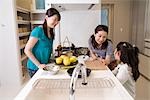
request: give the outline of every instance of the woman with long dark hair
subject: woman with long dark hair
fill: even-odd
[[[89,43],[90,55],[90,59],[93,60],[99,59],[99,60],[103,62],[107,65],[112,61],[113,57],[113,48],[112,43],[108,38],[108,27],[104,25],[98,25],[95,29],[95,33],[91,36],[88,42]]]
[[[59,22],[61,18],[60,14],[57,10],[53,8],[49,8],[46,13],[45,17],[45,21],[44,21],[43,25],[35,27],[32,31],[30,35],[30,37],[25,47],[24,51],[28,58],[29,58],[27,62],[27,66],[29,74],[32,77],[40,67],[42,69],[47,66],[44,64],[47,64],[51,56],[53,44],[54,36],[55,38],[54,29],[55,27]]]
[[[140,75],[139,68],[138,70],[139,61],[138,57],[139,49],[137,47],[133,46],[127,42],[120,42],[116,47],[115,51],[114,52],[114,56],[116,60],[120,62],[114,70],[112,71],[115,75],[119,81],[120,81],[130,94],[131,96],[135,97],[135,83],[139,77]]]

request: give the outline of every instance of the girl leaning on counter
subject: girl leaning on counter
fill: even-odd
[[[27,66],[30,77],[32,77],[40,67],[42,70],[45,67],[48,62],[52,52],[53,42],[55,36],[54,31],[55,26],[58,24],[61,18],[60,14],[57,10],[53,8],[49,8],[46,13],[45,20],[43,24],[43,25],[35,27],[32,31],[30,35],[30,37],[25,47],[24,51],[28,58],[29,58],[27,62]]]
[[[90,58],[91,60],[95,60],[97,59],[107,64],[105,65],[108,65],[113,59],[113,49],[112,42],[107,38],[108,36],[108,27],[104,25],[98,25],[95,29],[95,33],[90,37],[88,42],[90,51]]]
[[[135,89],[136,84],[135,83],[139,77],[140,75],[139,69],[138,67],[139,63],[139,59],[138,56],[139,50],[136,46],[132,46],[130,43],[126,42],[121,42],[119,43],[118,43],[114,52],[114,56],[116,60],[120,62],[114,70],[112,71],[116,77],[122,84],[127,90],[132,97],[135,98],[136,92],[135,93],[136,87]]]

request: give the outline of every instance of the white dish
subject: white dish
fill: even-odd
[[[53,75],[58,73],[60,69],[60,66],[54,64],[54,63],[52,64],[48,64],[47,63],[46,68],[43,69],[43,70],[48,72],[48,73]]]
[[[81,63],[85,63],[83,62],[89,59],[89,56],[85,55],[80,55],[78,58],[78,62]]]

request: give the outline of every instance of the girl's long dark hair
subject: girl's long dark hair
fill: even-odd
[[[61,18],[61,17],[59,12],[54,8],[49,8],[46,13],[47,16],[50,17],[54,15],[57,15],[58,19],[59,22]],[[43,27],[45,35],[48,37],[47,27],[47,23],[46,18],[43,24]],[[50,28],[50,35],[53,40],[55,36],[54,32],[54,29],[52,28]]]
[[[97,31],[103,31],[107,32],[108,35],[108,27],[104,25],[98,25],[95,29],[95,34],[99,32]],[[95,41],[95,38],[93,34],[91,37],[91,42],[95,50],[96,47],[98,49],[99,48],[99,44]],[[108,45],[108,41],[112,41],[108,39],[105,39],[107,40],[103,43],[102,44],[101,49],[106,49]]]
[[[121,52],[120,59],[121,62],[126,63],[132,68],[132,71],[133,77],[135,81],[139,78],[140,74],[138,66],[139,64],[139,60],[138,56],[139,50],[137,47],[133,46],[127,42],[120,42],[116,47],[118,52],[119,50]]]

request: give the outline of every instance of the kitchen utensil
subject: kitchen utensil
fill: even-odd
[[[86,67],[91,69],[92,70],[108,70],[108,69],[105,64],[98,60],[91,60],[93,61],[89,60],[86,60],[85,63]]]

